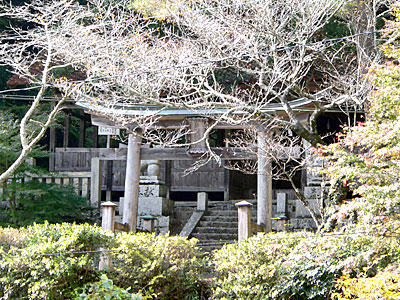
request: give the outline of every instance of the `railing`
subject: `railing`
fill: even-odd
[[[63,185],[73,185],[77,194],[83,197],[89,198],[90,190],[91,176],[91,172],[66,172],[62,173],[54,173],[47,175],[29,175],[24,178],[24,182],[31,180],[37,180],[44,183],[53,183]]]

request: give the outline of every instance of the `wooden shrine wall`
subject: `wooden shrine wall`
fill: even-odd
[[[190,161],[172,161],[171,164],[171,191],[211,191],[218,192],[216,191],[224,192],[224,170],[223,166],[218,166],[218,164],[214,161],[209,162],[208,164],[201,167],[194,172],[188,175],[184,176],[185,170],[189,168],[193,163]]]
[[[171,161],[170,181],[171,191],[216,191],[224,192],[225,172],[223,166],[218,166],[216,162],[211,162],[191,174],[184,176],[185,170],[191,166],[192,161]],[[91,158],[99,156],[104,149],[102,148],[56,148],[55,157],[55,171],[64,172],[85,172],[90,171]],[[113,191],[123,191],[124,187],[126,167],[126,160],[118,160],[113,162],[112,172],[113,176],[112,187]],[[106,189],[105,185],[107,172],[106,161],[101,161],[102,169],[102,190]],[[160,179],[166,181],[167,172],[166,169],[166,162],[162,160]]]

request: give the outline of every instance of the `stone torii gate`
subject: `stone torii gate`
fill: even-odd
[[[205,142],[201,142],[188,149],[182,148],[142,148],[141,143],[142,139],[140,131],[128,132],[128,144],[127,148],[117,148],[105,149],[97,160],[117,160],[126,159],[127,163],[125,181],[125,190],[123,212],[123,223],[128,225],[131,231],[136,231],[137,227],[138,206],[139,198],[139,191],[141,160],[194,160],[198,157],[190,153],[199,153],[205,150]],[[258,144],[258,153],[235,148],[212,148],[212,150],[220,156],[222,160],[258,159],[257,188],[257,224],[265,228],[265,232],[270,232],[272,228],[272,180],[271,165],[269,161],[263,153],[262,149],[265,145],[266,131],[259,131],[257,136]],[[200,134],[204,133],[206,125],[204,121],[202,126],[198,119],[195,123],[197,128],[193,130],[193,135],[192,140],[198,140]],[[100,193],[99,188],[99,182],[93,181],[92,190],[92,195],[98,195],[93,198],[98,198]],[[95,125],[110,126],[111,124],[97,118],[91,119]],[[97,207],[100,203],[92,203]],[[91,200],[95,202],[100,200]]]
[[[99,158],[102,160],[117,160],[126,159],[127,163],[126,169],[125,190],[123,213],[123,223],[128,225],[130,231],[136,231],[137,227],[138,203],[139,198],[140,160],[193,160],[197,159],[199,153],[204,153],[206,147],[204,139],[198,143],[190,146],[189,149],[181,148],[147,148],[141,147],[141,135],[140,131],[131,131],[128,133],[128,144],[127,148],[112,149],[106,149]],[[257,185],[257,226],[264,228],[265,233],[272,231],[272,172],[271,163],[262,150],[266,144],[269,128],[264,128],[257,123],[237,125],[219,123],[213,125],[213,129],[244,129],[252,126],[258,128],[257,139],[257,153],[243,149],[223,147],[211,149],[223,160],[258,160]],[[185,124],[190,127],[190,141],[199,141],[206,131],[212,120],[197,112],[189,111],[182,112],[182,109],[165,109],[157,113],[158,120],[152,126],[156,129],[172,130],[181,128]],[[119,126],[107,118],[107,112],[94,111],[89,107],[85,105],[86,112],[92,115],[92,124],[99,126],[106,126],[119,128]],[[306,123],[309,113],[298,112]],[[276,112],[276,108],[271,108],[271,112]],[[138,109],[131,114],[137,115]],[[215,110],[215,114],[222,113]]]
[[[141,137],[140,132],[129,133],[127,152],[127,165],[125,183],[125,191],[123,213],[123,223],[128,224],[131,231],[136,231],[137,224],[137,216],[139,196],[140,168],[141,154]],[[258,161],[257,186],[257,225],[264,227],[266,232],[272,231],[272,176],[271,163],[263,154],[259,149],[257,157]],[[260,131],[258,135],[258,146],[261,147],[265,146],[265,132]],[[240,158],[236,155],[231,156],[227,155],[223,156],[222,159],[243,159],[245,152],[241,153]],[[172,152],[169,160],[179,159],[180,155],[174,151],[168,151]],[[164,157],[156,157],[154,155],[151,159],[161,159]],[[145,152],[151,152],[150,149],[142,149]],[[253,156],[248,153],[247,159]],[[164,149],[165,153],[169,150]]]

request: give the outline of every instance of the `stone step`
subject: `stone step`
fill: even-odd
[[[201,220],[203,221],[218,222],[238,222],[238,216],[224,216],[212,215],[214,216],[204,215]]]
[[[238,214],[237,210],[210,210],[205,214],[208,216],[237,216]]]
[[[197,202],[189,201],[175,201],[174,203],[174,207],[197,207]]]
[[[187,212],[185,211],[191,212],[195,210],[197,208],[193,207],[188,207],[180,206],[176,207],[175,205],[174,210],[183,211]]]
[[[237,220],[235,221],[229,222],[228,220],[227,222],[223,221],[206,221],[202,219],[199,223],[198,225],[199,229],[201,227],[226,227],[230,228],[233,227],[237,228],[238,224]]]
[[[237,234],[238,232],[237,223],[235,226],[234,222],[232,225],[237,227],[198,227],[196,228],[194,233],[197,234],[197,233],[201,234],[202,233],[206,234],[217,233],[226,234],[224,233],[231,234]]]
[[[204,241],[199,241],[198,246],[201,250],[206,252],[210,252],[214,250],[222,248],[223,246],[227,244],[231,244],[237,242],[237,240],[227,240],[223,241],[217,240],[208,240]]]
[[[238,237],[237,233],[194,233],[190,235],[200,240],[202,242],[208,240],[219,240],[223,241],[230,240],[236,240]]]
[[[253,199],[247,200],[249,199],[244,199],[246,200],[238,200],[218,201],[209,201],[208,203],[208,207],[222,207],[224,206],[236,208],[235,204],[242,201],[246,201],[252,204],[253,204],[253,206],[257,205],[257,200]],[[175,207],[197,207],[197,202],[195,201],[175,201],[174,204]]]

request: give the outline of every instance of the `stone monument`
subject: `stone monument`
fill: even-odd
[[[155,232],[165,234],[169,232],[170,217],[173,207],[173,203],[167,197],[167,188],[164,182],[159,179],[160,171],[160,161],[156,160],[148,160],[146,161],[142,161],[139,191],[138,214],[138,228],[143,230],[143,220],[140,216],[150,215],[156,218],[155,221]]]

